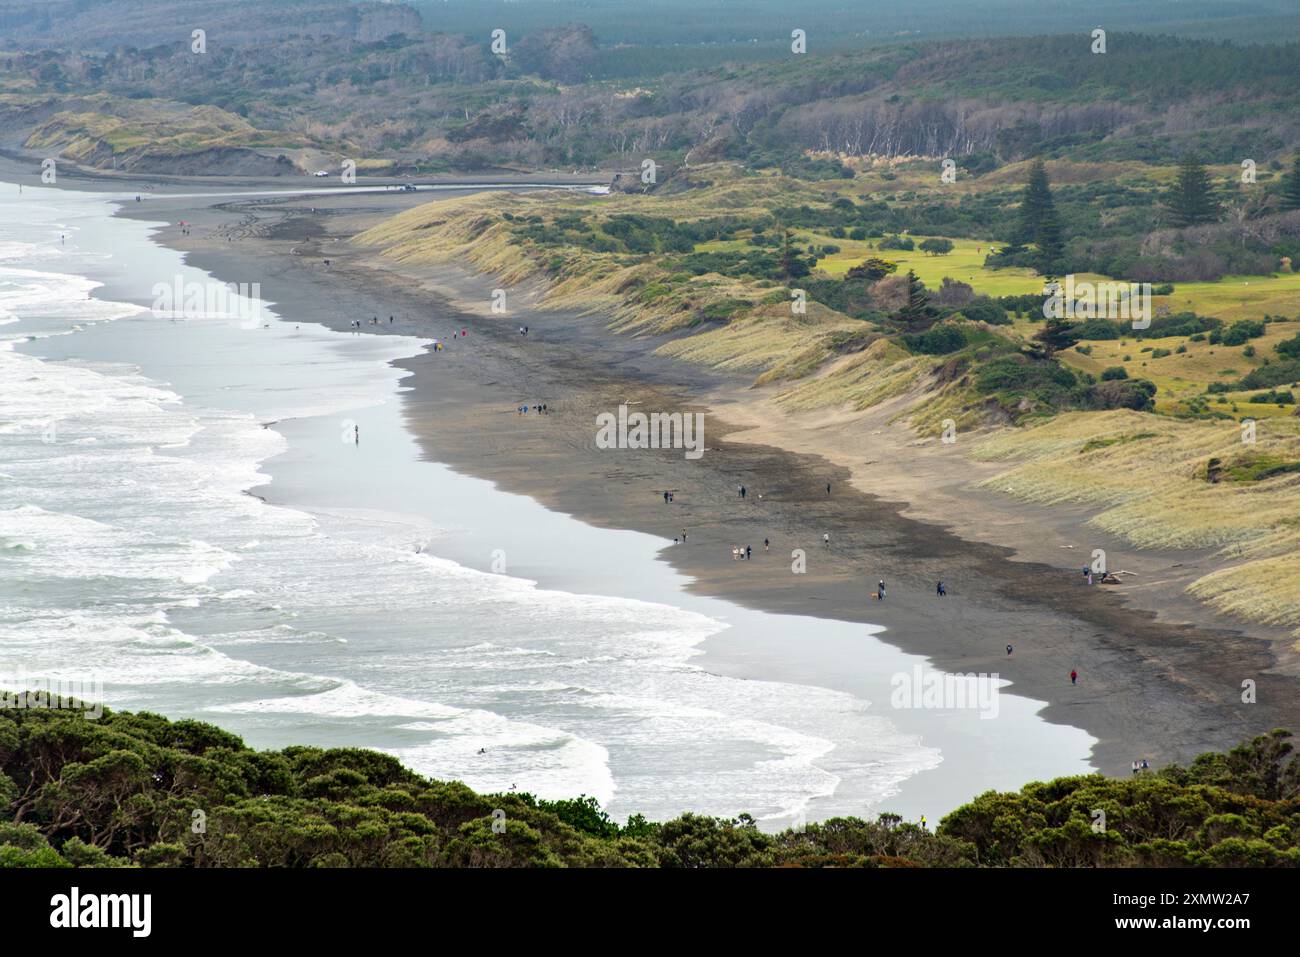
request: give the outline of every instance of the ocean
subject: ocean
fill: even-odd
[[[95,682],[107,706],[214,722],[262,748],[297,744],[369,747],[390,752],[420,773],[490,792],[516,789],[547,798],[592,795],[618,820],[637,812],[661,820],[686,810],[728,816],[748,811],[770,829],[804,820],[891,810],[932,819],[984,790],[1088,769],[1089,735],[1036,717],[1043,703],[1002,692],[996,721],[967,708],[890,707],[891,681],[925,665],[863,625],[758,612],[686,592],[688,581],[659,558],[667,542],[641,533],[595,528],[425,459],[403,423],[403,373],[390,364],[429,345],[414,337],[338,333],[258,301],[255,315],[160,315],[155,284],[214,282],[150,237],[153,225],[112,215],[120,196],[0,185],[0,689],[34,677]],[[852,683],[791,663],[846,661]]]

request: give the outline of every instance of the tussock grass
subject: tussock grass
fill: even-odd
[[[1017,463],[981,485],[1023,500],[1046,504],[1078,503],[1101,509],[1089,523],[1144,548],[1216,548],[1222,567],[1192,583],[1188,591],[1214,606],[1250,620],[1293,627],[1300,638],[1300,474],[1284,473],[1258,481],[1207,482],[1206,465],[1213,456],[1228,466],[1263,455],[1285,461],[1300,461],[1300,418],[1271,419],[1258,422],[1255,445],[1244,445],[1236,422],[1182,421],[1130,411],[1071,413],[1030,429],[1004,433],[980,442],[973,454],[981,460]]]

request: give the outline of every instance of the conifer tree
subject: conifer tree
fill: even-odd
[[[1292,172],[1285,179],[1282,201],[1283,209],[1294,210],[1300,209],[1300,153],[1294,159]]]
[[[1176,180],[1164,197],[1164,204],[1170,213],[1175,225],[1181,227],[1190,226],[1217,221],[1219,209],[1213,193],[1213,185],[1205,168],[1194,156],[1188,156],[1181,162]]]
[[[902,307],[896,315],[896,319],[913,329],[923,327],[934,319],[934,311],[929,302],[929,297],[923,284],[912,270],[907,273],[908,283],[908,296],[906,304]]]
[[[1064,254],[1064,243],[1062,227],[1056,211],[1044,162],[1040,159],[1033,163],[1021,202],[1019,223],[1016,244],[1021,245],[1032,243],[1036,246],[1035,264],[1042,273],[1053,273],[1058,269]]]

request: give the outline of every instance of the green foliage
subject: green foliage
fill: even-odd
[[[882,250],[892,250],[911,251],[915,249],[915,243],[910,237],[895,235],[891,235],[883,238],[878,244],[878,248]]]
[[[1300,209],[1300,154],[1297,154],[1293,161],[1292,170],[1285,180],[1285,186],[1282,198],[1282,208],[1289,210],[1295,210]]]
[[[909,349],[914,353],[930,355],[943,355],[958,351],[967,344],[967,338],[960,327],[950,324],[942,324],[921,333],[904,335],[902,339]]]
[[[1216,221],[1219,214],[1219,206],[1213,195],[1213,186],[1205,167],[1193,156],[1188,156],[1181,162],[1176,180],[1164,197],[1164,203],[1176,225],[1182,227],[1198,225]]]
[[[1292,756],[1289,732],[1276,731],[1221,754],[1204,754],[1189,765],[1117,780],[1091,775],[1028,785],[1018,793],[986,793],[944,818],[936,834],[885,813],[873,822],[844,817],[777,834],[762,833],[748,814],[731,821],[688,813],[660,825],[635,814],[619,828],[590,796],[550,801],[518,793],[480,796],[461,784],[422,779],[388,755],[364,750],[297,747],[255,753],[226,732],[194,721],[171,722],[152,714],[105,711],[99,720],[88,720],[81,711],[26,708],[0,710],[0,771],[18,787],[5,793],[6,822],[0,822],[0,867],[331,867],[659,867],[1142,866],[1300,866],[1300,764]],[[979,377],[1005,388],[1065,383],[1060,366],[1009,355],[985,365]],[[1095,807],[1106,810],[1107,827],[1101,834],[1091,826]],[[204,828],[191,828],[195,809],[206,815]]]
[[[1291,360],[1300,359],[1300,333],[1289,339],[1281,342],[1276,345],[1275,350],[1278,355]]]
[[[908,271],[908,300],[893,318],[910,329],[920,329],[932,322],[936,315],[936,311],[930,304],[929,296],[923,284],[913,271]]]
[[[1285,359],[1254,369],[1236,384],[1235,391],[1275,387],[1300,381],[1300,359]]]
[[[1264,335],[1266,330],[1263,322],[1255,320],[1242,320],[1235,322],[1223,331],[1221,341],[1224,346],[1236,346],[1245,344],[1249,339],[1256,338]]]
[[[851,268],[846,272],[846,279],[853,280],[859,279],[874,282],[886,277],[897,270],[897,263],[873,257]]]
[[[952,252],[954,245],[951,240],[944,238],[928,238],[919,243],[919,249],[929,255],[945,255]]]
[[[960,308],[960,313],[972,321],[984,322],[993,325],[1006,325],[1011,323],[1006,310],[998,301],[985,297],[978,297]]]
[[[1031,243],[1035,245],[1034,265],[1044,274],[1054,273],[1061,264],[1064,253],[1064,240],[1061,222],[1057,213],[1044,162],[1040,158],[1032,164],[1026,186],[1021,199],[1019,224],[1014,244],[1023,246]]]

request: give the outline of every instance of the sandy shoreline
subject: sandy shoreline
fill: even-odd
[[[405,362],[415,372],[405,411],[428,456],[595,525],[647,531],[670,540],[686,526],[690,543],[664,552],[667,560],[694,579],[694,590],[764,610],[885,625],[883,639],[952,671],[1000,672],[1016,693],[1049,702],[1044,718],[1084,729],[1099,739],[1092,758],[1104,773],[1124,773],[1136,756],[1163,765],[1277,726],[1300,727],[1295,679],[1275,672],[1274,635],[1226,622],[1181,594],[1180,576],[1206,556],[1137,554],[1084,528],[1087,515],[1018,505],[964,489],[979,467],[898,453],[908,442],[882,425],[866,453],[835,432],[801,434],[798,423],[763,421],[763,396],[747,396],[744,383],[651,355],[655,342],[611,335],[595,319],[532,311],[523,295],[512,298],[510,317],[489,316],[490,279],[447,268],[403,276],[347,242],[347,236],[427,197],[386,195],[206,203],[157,196],[124,214],[193,223],[190,236],[165,228],[156,238],[189,254],[189,261],[228,281],[261,281],[263,295],[287,315],[346,329],[352,318],[395,315],[395,322],[366,330],[442,338],[454,331],[431,319],[431,302],[463,310],[471,341]],[[595,449],[593,415],[625,401],[649,409],[708,411],[708,453],[695,463],[672,451],[628,456]],[[1121,555],[1123,567],[1147,572],[1125,594],[1083,585],[1077,569],[1092,546]],[[541,401],[552,409],[543,429],[523,427],[514,407]],[[760,554],[765,536],[774,542],[771,554],[747,564],[730,561],[730,544],[752,544]],[[795,546],[808,550],[808,574],[791,575],[789,552]],[[882,576],[891,584],[887,602],[869,601],[868,590]],[[1256,680],[1260,704],[1241,704],[1241,681]],[[936,599],[934,581],[946,581],[950,597]],[[777,445],[819,449],[827,455],[788,451]],[[677,489],[673,505],[663,504],[662,489]],[[751,494],[742,502],[734,492],[738,482]],[[791,636],[791,659],[798,659],[798,636]],[[831,533],[832,549],[821,548],[822,532]]]

